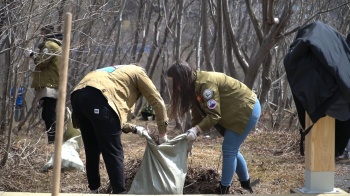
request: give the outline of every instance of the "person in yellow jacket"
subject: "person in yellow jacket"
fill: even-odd
[[[239,151],[241,145],[249,133],[254,127],[258,121],[261,111],[260,104],[254,92],[245,85],[239,81],[222,73],[202,71],[195,71],[185,61],[175,61],[167,71],[167,75],[172,88],[171,117],[181,116],[191,109],[192,113],[192,128],[187,131],[187,138],[189,141],[189,150],[192,149],[192,144],[199,134],[213,127],[222,127],[223,131],[221,133],[224,137],[222,148],[223,157],[222,164],[222,174],[221,181],[215,192],[218,194],[228,194],[235,172],[237,173],[241,186],[252,193],[253,191],[251,187],[249,174],[246,162],[243,156]]]
[[[33,74],[33,78],[31,86],[35,91],[36,95],[36,99],[39,100],[38,105],[42,107],[42,119],[44,120],[49,144],[53,144],[55,140],[55,132],[56,110],[56,106],[58,94],[59,76],[59,70],[61,63],[61,56],[62,34],[58,33],[54,33],[54,28],[51,24],[41,28],[41,34],[43,37],[43,41],[38,47],[39,51],[36,55],[32,52],[30,55],[30,57],[34,58],[35,68]]]
[[[154,110],[159,133],[159,143],[163,143],[167,141],[166,128],[168,120],[166,108],[163,100],[150,78],[146,74],[143,68],[133,64],[130,65],[119,65],[101,68],[89,73],[80,81],[71,94],[71,101],[73,112],[73,123],[76,128],[80,128],[85,149],[86,159],[86,170],[89,187],[92,193],[97,193],[100,186],[99,165],[99,157],[101,152],[104,160],[112,189],[114,194],[126,193],[124,171],[124,158],[121,137],[122,131],[126,133],[131,132],[136,133],[140,133],[143,128],[138,126],[127,123],[127,116],[135,102],[143,95]]]

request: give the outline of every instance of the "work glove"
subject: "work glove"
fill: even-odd
[[[187,134],[187,138],[189,141],[193,141],[197,139],[197,133],[200,133],[201,131],[201,130],[197,124],[195,127],[193,127],[186,132]]]
[[[159,138],[159,144],[166,143],[168,140],[166,133],[164,136]]]
[[[141,137],[143,137],[148,134],[148,133],[147,129],[141,126],[136,126],[135,130],[136,128],[136,130],[137,131],[133,132]]]
[[[122,131],[127,134],[131,132],[134,133],[136,133],[136,125],[129,123],[124,123],[122,126]]]

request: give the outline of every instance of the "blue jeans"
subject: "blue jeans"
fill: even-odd
[[[223,157],[222,164],[222,171],[221,184],[224,186],[231,186],[235,172],[237,173],[239,181],[246,181],[249,179],[249,175],[247,165],[245,160],[243,156],[239,151],[241,145],[247,136],[257,123],[260,117],[261,109],[259,101],[257,100],[254,106],[253,110],[245,130],[241,135],[226,129],[224,139],[222,146]]]

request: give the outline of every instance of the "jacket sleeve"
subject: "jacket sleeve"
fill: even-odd
[[[205,83],[207,84],[202,84],[199,89],[200,89],[201,100],[200,101],[201,108],[203,109],[206,114],[202,121],[198,123],[198,125],[203,131],[208,130],[218,123],[221,118],[220,101],[220,96],[219,91],[216,85],[210,82]],[[207,92],[211,96],[202,96]]]
[[[153,107],[156,117],[159,133],[166,133],[166,129],[168,122],[167,112],[165,104],[162,98],[151,80],[146,74],[143,70],[142,70],[138,76],[137,83],[138,88],[141,93],[146,99],[151,106]]]
[[[42,69],[47,67],[53,57],[61,54],[61,50],[59,45],[56,43],[52,41],[47,41],[43,46],[40,51],[40,52],[36,58],[34,60],[35,66],[36,64],[37,69]]]

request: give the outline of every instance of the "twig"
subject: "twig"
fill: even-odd
[[[195,184],[197,182],[194,182],[186,186],[183,187],[185,188],[189,187]]]

